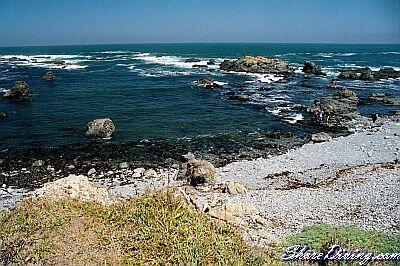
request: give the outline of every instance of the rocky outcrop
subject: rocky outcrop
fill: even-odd
[[[331,96],[323,97],[319,100],[315,100],[313,105],[310,111],[314,113],[317,110],[323,111],[325,117],[329,115],[330,123],[333,124],[340,124],[343,120],[347,120],[352,119],[358,116],[357,106],[359,102],[359,99],[356,93],[346,88],[340,88]]]
[[[324,132],[322,132],[318,133],[312,134],[311,139],[314,143],[317,143],[324,142],[332,140],[332,137],[328,134]]]
[[[234,181],[230,181],[225,185],[224,192],[228,193],[232,195],[244,194],[248,191],[247,190],[246,186],[239,182]]]
[[[33,197],[44,197],[48,199],[52,199],[56,201],[62,199],[69,198],[96,202],[105,205],[109,205],[117,202],[117,197],[108,192],[108,188],[104,186],[90,182],[87,176],[79,175],[80,176],[73,175],[69,175],[69,176],[46,184],[41,188],[33,192]]]
[[[3,96],[4,99],[16,100],[20,100],[29,99],[32,95],[31,91],[28,84],[26,82],[22,81],[15,81],[11,90],[4,93]]]
[[[185,62],[186,63],[197,63],[201,61],[200,59],[192,58],[188,58],[190,59],[186,59]]]
[[[339,79],[351,79],[355,80],[358,79],[358,73],[356,71],[350,70],[348,71],[341,71],[338,76]]]
[[[109,138],[114,134],[116,128],[112,120],[108,118],[103,118],[105,119],[96,119],[92,121],[89,122],[86,127],[85,135],[90,137]]]
[[[220,70],[239,72],[259,73],[272,74],[278,74],[285,75],[293,73],[293,69],[289,65],[288,63],[283,61],[279,59],[273,59],[257,56],[245,56],[233,61],[228,60],[224,60],[220,65]]]
[[[386,79],[393,78],[399,78],[400,76],[400,71],[397,71],[392,68],[381,68],[377,71],[373,71],[369,68],[367,67],[365,68],[353,70],[348,70],[340,72],[339,76],[337,77],[340,79],[344,79],[361,80],[368,81]]]
[[[197,80],[197,85],[202,86],[203,86],[208,89],[210,89],[221,88],[222,86],[215,82],[212,77],[207,77]]]
[[[394,78],[392,79],[399,78],[400,76],[400,71],[397,71],[392,68],[382,68],[378,71],[375,71],[373,74],[376,80],[377,79],[383,79]]]
[[[213,59],[209,59],[207,63],[207,65],[215,65],[215,60]]]
[[[319,75],[323,75],[326,76],[326,73],[323,73],[320,68],[314,62],[310,61],[305,61],[304,64],[302,71],[307,74]]]
[[[189,181],[191,185],[195,186],[200,184],[209,183],[214,180],[216,171],[214,166],[209,162],[205,160],[199,160],[195,159],[195,157],[192,153],[188,153],[183,157],[188,161],[182,164],[179,173],[180,178],[185,179]]]
[[[362,105],[370,105],[379,103],[380,104],[395,106],[400,106],[400,97],[390,97],[390,95],[385,93],[372,93],[371,95],[365,98],[361,98],[359,104]]]
[[[55,75],[50,71],[49,71],[41,78],[44,80],[49,81],[54,79],[55,77]]]

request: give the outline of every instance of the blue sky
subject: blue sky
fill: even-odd
[[[66,0],[0,0],[0,46],[27,45],[118,43],[167,42],[292,42],[296,43],[309,42],[338,43],[400,43],[400,0],[238,0]]]

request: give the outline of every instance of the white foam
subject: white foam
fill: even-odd
[[[88,67],[85,65],[79,65],[79,63],[90,60],[84,59],[78,59],[83,57],[79,55],[52,55],[43,54],[39,55],[33,55],[29,56],[23,55],[8,55],[0,56],[0,58],[7,60],[11,60],[13,58],[17,58],[18,61],[8,61],[9,64],[27,66],[46,68],[57,69],[82,69]],[[65,64],[59,65],[51,63],[51,61],[64,61]]]
[[[295,114],[291,116],[287,118],[289,119],[285,119],[285,121],[290,122],[288,123],[294,124],[298,122],[299,121],[304,120],[304,118],[302,114],[298,113]]]

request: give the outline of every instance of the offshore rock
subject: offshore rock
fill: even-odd
[[[309,74],[318,75],[322,75],[326,76],[326,73],[323,73],[320,68],[314,62],[310,61],[305,61],[304,64],[302,71],[305,73]]]
[[[41,78],[44,80],[49,81],[54,79],[55,77],[55,75],[50,71],[49,71]]]
[[[26,82],[22,81],[15,81],[11,90],[5,93],[3,96],[4,99],[17,100],[22,100],[30,98],[32,95],[31,91],[28,84]]]
[[[85,135],[90,137],[109,138],[114,134],[116,128],[112,120],[108,118],[103,118],[105,119],[96,119],[92,121],[89,122],[86,127]]]
[[[256,56],[251,56],[247,55],[242,57],[237,60],[232,61],[228,60],[224,60],[220,65],[220,69],[222,70],[238,72],[260,73],[271,74],[278,74],[285,75],[293,73],[293,69],[289,65],[288,63],[283,61],[279,59],[272,59],[264,57]]]

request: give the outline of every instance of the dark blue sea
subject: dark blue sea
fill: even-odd
[[[348,45],[326,44],[132,44],[126,45],[57,46],[49,47],[0,47],[0,89],[4,91],[11,88],[14,81],[23,80],[28,83],[33,93],[33,100],[18,103],[0,99],[0,110],[8,114],[8,118],[0,120],[0,149],[43,147],[54,147],[88,142],[83,133],[88,121],[98,118],[109,117],[115,122],[117,129],[113,143],[124,143],[146,141],[192,139],[229,136],[233,134],[252,134],[256,132],[283,130],[301,134],[310,130],[299,123],[303,117],[298,110],[299,105],[307,106],[316,98],[334,92],[327,85],[340,70],[367,67],[377,70],[381,67],[400,69],[400,45]],[[247,54],[281,58],[297,69],[293,76],[276,82],[267,77],[242,73],[227,73],[219,70],[218,64],[225,59],[234,59]],[[381,81],[341,81],[339,85],[348,87],[363,96],[376,92],[385,92],[400,97],[400,79]],[[328,75],[324,77],[307,76],[300,71],[305,59],[317,62]],[[194,81],[210,75],[225,88],[210,90],[197,86]],[[376,105],[359,108],[361,113],[367,115],[373,112],[389,113],[394,107]],[[229,90],[250,95],[250,101],[246,103],[228,100],[225,95]],[[206,68],[193,68],[192,64],[183,62],[189,58],[199,58],[204,65],[209,59],[214,59],[217,64]],[[45,81],[41,78],[50,69],[57,77],[52,81]],[[65,61],[65,66],[54,65],[48,61]],[[270,91],[258,91],[257,87],[271,87]],[[13,56],[19,60],[10,60]]]

